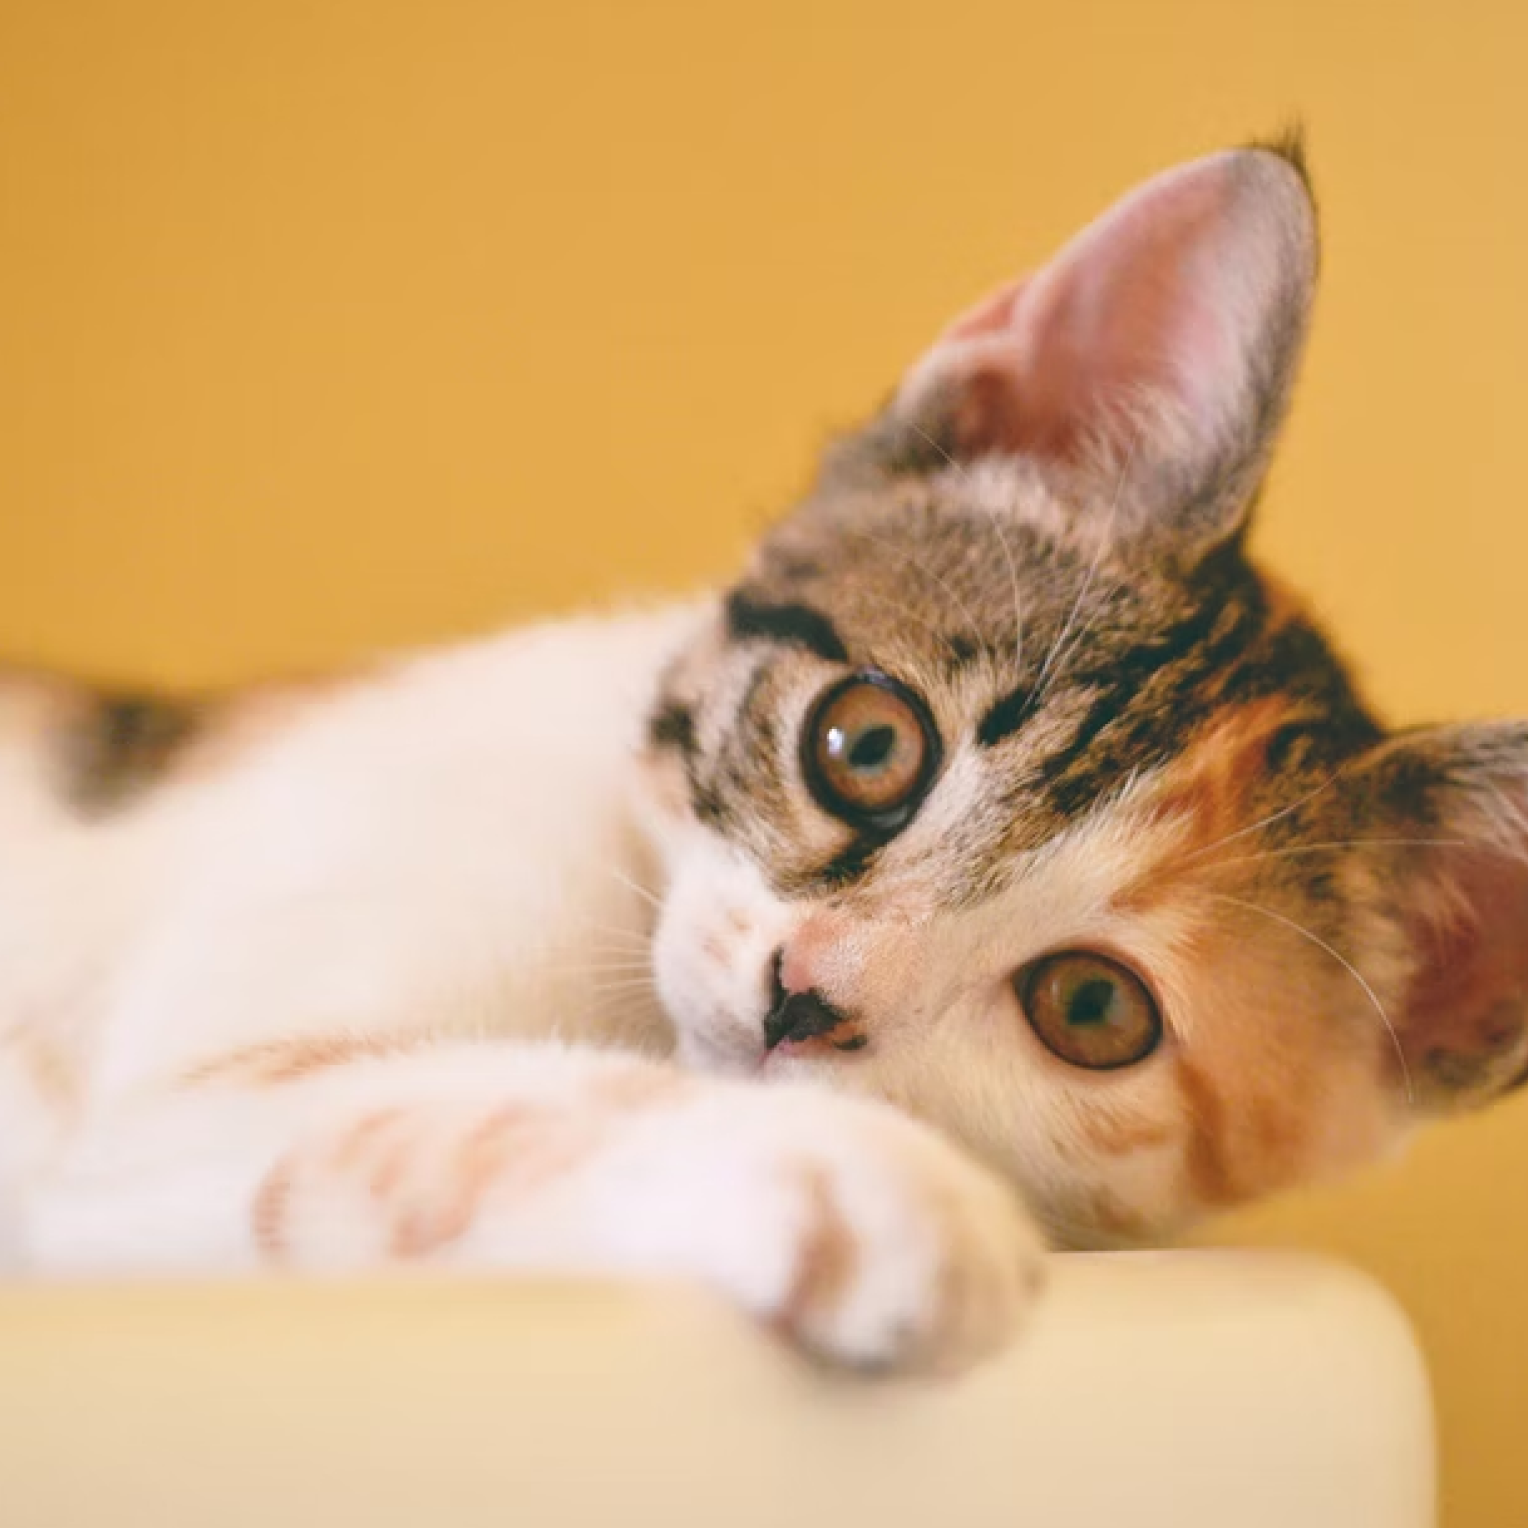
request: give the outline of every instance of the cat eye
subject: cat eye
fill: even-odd
[[[1141,1062],[1157,1047],[1163,1032],[1158,1004],[1140,978],[1119,962],[1094,952],[1070,951],[1046,956],[1018,973],[1014,980],[1015,990],[1030,1026],[1044,1045],[1063,1061],[1090,1070],[1112,1070]]]
[[[939,760],[939,738],[924,704],[913,692],[881,672],[867,669],[831,687],[815,705],[802,738],[802,767],[808,786],[824,808],[852,825],[882,833],[897,832],[911,817],[931,781]]]

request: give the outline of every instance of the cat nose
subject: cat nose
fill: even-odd
[[[792,991],[787,989],[783,976],[785,961],[784,950],[776,950],[773,962],[773,987],[771,1008],[764,1021],[764,1036],[767,1049],[772,1051],[786,1041],[798,1042],[821,1036],[830,1038],[851,1023],[851,1015],[835,1005],[814,988]],[[846,1041],[841,1048],[858,1048]]]

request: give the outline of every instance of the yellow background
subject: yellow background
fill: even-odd
[[[313,665],[637,588],[686,585],[725,573],[761,517],[786,501],[821,434],[876,399],[953,309],[1047,249],[1127,184],[1167,162],[1305,118],[1324,200],[1327,262],[1316,340],[1260,537],[1269,557],[1313,591],[1395,718],[1528,712],[1528,493],[1521,420],[1528,404],[1528,10],[1509,4],[1235,0],[773,0],[764,4],[333,0],[4,0],[0,7],[0,650],[113,672],[197,683]],[[1376,1270],[1414,1313],[1436,1368],[1450,1528],[1528,1524],[1522,1429],[1528,1410],[1528,1102],[1429,1138],[1401,1169],[1249,1219],[1234,1234],[1334,1248]]]

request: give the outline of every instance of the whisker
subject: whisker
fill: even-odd
[[[888,541],[860,528],[846,527],[846,533],[875,545],[888,552],[939,587],[960,610],[973,631],[980,632],[983,626],[975,617],[967,603],[943,578],[915,558],[912,554]]]
[[[1371,847],[1402,848],[1441,847],[1467,847],[1467,841],[1460,839],[1371,838],[1343,840],[1282,847],[1247,855],[1227,857],[1212,861],[1208,869],[1256,863],[1263,860],[1320,852],[1333,852],[1347,849]]]
[[[576,948],[582,950],[622,950],[637,952],[650,949],[654,942],[652,934],[629,933],[619,928],[587,925],[588,933],[601,937],[586,940],[576,930],[572,937],[560,937],[552,948]]]
[[[1322,950],[1346,970],[1360,987],[1377,1013],[1389,1036],[1402,1072],[1408,1106],[1415,1107],[1416,1099],[1411,1072],[1397,1031],[1374,989],[1354,965],[1328,942],[1296,921],[1266,907],[1236,897],[1212,893],[1215,899],[1259,914],[1297,933]]]
[[[1062,665],[1062,650],[1091,590],[1105,552],[1111,544],[1125,485],[1142,433],[1139,429],[1132,440],[1122,465],[1110,506],[1107,532],[1101,536],[1083,583],[1066,621],[1053,644],[1036,682],[1035,693],[1025,709],[1030,710],[1038,706],[1053,685]],[[1092,628],[1097,618],[1096,611],[1085,623],[1075,639],[1066,649],[1066,656],[1070,656]]]
[[[653,907],[661,911],[663,905],[659,897],[633,880],[618,869],[606,866],[608,872],[619,882]]]
[[[651,961],[634,960],[614,962],[587,962],[574,964],[541,966],[538,974],[551,977],[610,975],[622,975],[630,973],[650,973],[652,969]]]
[[[894,612],[901,619],[913,622],[935,637],[942,637],[944,634],[939,626],[899,602],[871,591],[864,591],[856,594],[856,599],[868,599],[881,606]]]
[[[530,959],[557,962],[590,957],[610,957],[632,959],[640,959],[650,954],[654,947],[654,941],[650,939],[630,942],[610,942],[602,940],[560,939],[543,947]]]
[[[618,994],[624,995],[639,991],[656,991],[656,980],[650,976],[645,977],[629,977],[613,981],[597,982],[591,986],[591,995],[601,997]]]
[[[978,496],[978,501],[988,518],[1004,555],[1008,568],[1014,611],[1016,633],[1015,642],[1015,675],[1022,673],[1023,653],[1023,610],[1017,568],[1007,535],[996,512],[985,497]],[[948,452],[944,446],[915,423],[911,426],[968,484],[972,480],[969,471]]]
[[[1510,829],[1515,830],[1519,837],[1528,837],[1528,817],[1522,805],[1512,800],[1496,782],[1487,779],[1481,783],[1495,801]]]
[[[1237,830],[1183,857],[1180,864],[1189,864],[1218,849],[1245,836],[1261,831],[1297,811],[1331,787],[1338,780],[1338,775],[1334,773],[1318,787],[1285,806],[1250,825]]]

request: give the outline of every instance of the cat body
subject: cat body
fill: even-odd
[[[947,1149],[889,1116],[777,1093],[751,1118],[752,1087],[701,1087],[664,1066],[675,1040],[638,958],[652,938],[658,870],[636,771],[661,676],[715,607],[711,602],[541,626],[390,664],[334,687],[238,698],[183,730],[173,787],[104,816],[100,796],[138,788],[131,769],[86,749],[99,778],[70,777],[69,757],[34,747],[40,722],[54,739],[101,723],[90,711],[121,704],[31,676],[12,680],[4,707],[12,734],[0,903],[9,912],[0,1046],[7,1244],[20,1269],[52,1275],[227,1273],[286,1267],[339,1271],[425,1257],[445,1265],[709,1279],[833,1354],[870,1363],[915,1344],[942,1362],[988,1347],[1018,1315],[1039,1249],[1006,1194]],[[929,1158],[929,1218],[946,1213],[938,1194],[972,1199],[972,1236],[1000,1250],[982,1308],[932,1298],[939,1240],[898,1197],[889,1154]],[[858,1192],[897,1243],[896,1276],[843,1331],[813,1284],[831,1274],[844,1192]],[[492,1246],[467,1233],[466,1210],[490,1220],[495,1179],[517,1204]],[[285,1180],[308,1156],[317,1172],[310,1207]]]
[[[1315,218],[1297,159],[1259,148],[1202,159],[1149,183],[1030,276],[958,319],[870,424],[831,450],[816,483],[725,595],[509,633],[318,685],[275,687],[196,706],[99,696],[43,675],[0,676],[0,1244],[18,1267],[46,1274],[346,1269],[402,1263],[694,1279],[715,1286],[819,1353],[859,1364],[951,1368],[994,1349],[1015,1329],[1039,1287],[1043,1246],[1137,1244],[1216,1211],[1393,1151],[1422,1117],[1505,1093],[1528,1065],[1528,726],[1507,723],[1386,735],[1300,603],[1247,559],[1244,530],[1293,378],[1315,276]]]

